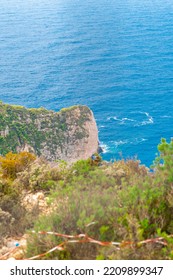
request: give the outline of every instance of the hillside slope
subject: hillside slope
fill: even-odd
[[[24,107],[5,104],[1,102],[0,105],[0,154],[4,155],[10,151],[16,152],[25,151],[33,152],[38,156],[42,155],[48,160],[52,161],[60,159],[71,162],[81,159],[86,159],[98,150],[98,132],[95,120],[92,112],[88,107],[79,105],[64,109],[58,112],[50,111],[43,108],[35,109],[28,109]]]

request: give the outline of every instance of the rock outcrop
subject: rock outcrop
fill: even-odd
[[[18,152],[23,150],[33,152],[38,156],[42,156],[51,161],[58,160],[63,160],[71,162],[81,159],[86,159],[98,151],[98,132],[96,123],[92,111],[86,106],[79,105],[64,109],[58,112],[50,111],[43,108],[35,109],[28,109],[24,107],[5,104],[0,101],[0,154],[5,155],[8,151]]]

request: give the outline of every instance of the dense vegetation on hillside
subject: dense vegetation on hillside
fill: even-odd
[[[62,161],[60,162],[49,163],[43,159],[37,158],[33,155],[25,152],[17,154],[9,153],[5,156],[0,156],[0,240],[10,235],[21,234],[28,232],[28,240],[27,257],[43,253],[63,242],[64,237],[51,235],[39,235],[37,231],[51,231],[68,235],[86,234],[95,240],[120,242],[120,246],[103,246],[89,242],[71,243],[65,242],[63,251],[56,251],[45,255],[42,259],[168,259],[173,259],[173,212],[173,142],[168,143],[163,139],[158,146],[159,154],[155,161],[151,170],[141,165],[139,161],[122,159],[111,163],[102,161],[98,154],[94,159],[82,160],[70,165]],[[28,213],[22,205],[21,196],[22,192],[26,190],[31,192],[44,191],[51,211],[46,214],[39,215],[36,208],[33,212]],[[150,242],[141,242],[150,238]],[[36,233],[31,233],[32,228]]]
[[[69,161],[71,160],[80,158],[82,147],[80,150],[80,142],[83,148],[87,147],[87,141],[90,135],[87,125],[87,121],[92,128],[97,125],[93,122],[94,118],[90,109],[86,106],[80,105],[62,109],[58,113],[41,107],[37,109],[31,108],[29,109],[21,106],[5,104],[0,101],[0,154],[4,155],[11,151],[15,153],[21,151],[26,150],[30,152],[34,152],[37,156],[43,156],[49,160],[64,159]],[[97,145],[98,146],[96,134],[95,136]],[[95,150],[97,150],[97,146]]]

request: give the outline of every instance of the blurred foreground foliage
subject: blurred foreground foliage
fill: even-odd
[[[42,259],[103,259],[107,260],[126,259],[162,259],[169,260],[173,259],[173,238],[168,237],[173,233],[173,142],[168,143],[164,138],[158,146],[159,153],[150,170],[136,160],[120,160],[112,163],[102,161],[98,154],[94,159],[82,160],[70,165],[62,161],[56,162],[47,162],[43,159],[21,153],[15,156],[11,153],[4,157],[0,157],[0,214],[1,236],[32,228],[36,231],[52,231],[72,235],[83,233],[97,240],[104,241],[132,241],[136,246],[125,246],[118,250],[114,247],[102,247],[96,244],[86,243],[67,244],[64,251],[56,251]],[[32,192],[41,191],[46,192],[48,205],[52,211],[48,214],[28,216],[24,209],[18,210],[21,204],[20,194],[24,189]],[[43,253],[63,242],[61,237],[35,234],[28,232],[28,238],[27,257]],[[138,246],[138,242],[151,238],[155,238],[161,236],[167,242],[167,246],[159,243],[148,243]]]

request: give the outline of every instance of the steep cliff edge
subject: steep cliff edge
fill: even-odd
[[[51,161],[60,159],[71,162],[81,159],[86,159],[94,153],[98,151],[98,132],[96,123],[92,112],[88,107],[79,105],[64,109],[58,112],[50,111],[43,108],[35,109],[30,109],[20,106],[10,105],[0,102],[0,154],[5,155],[8,151],[18,152],[23,150],[33,152],[37,155],[42,156]]]

